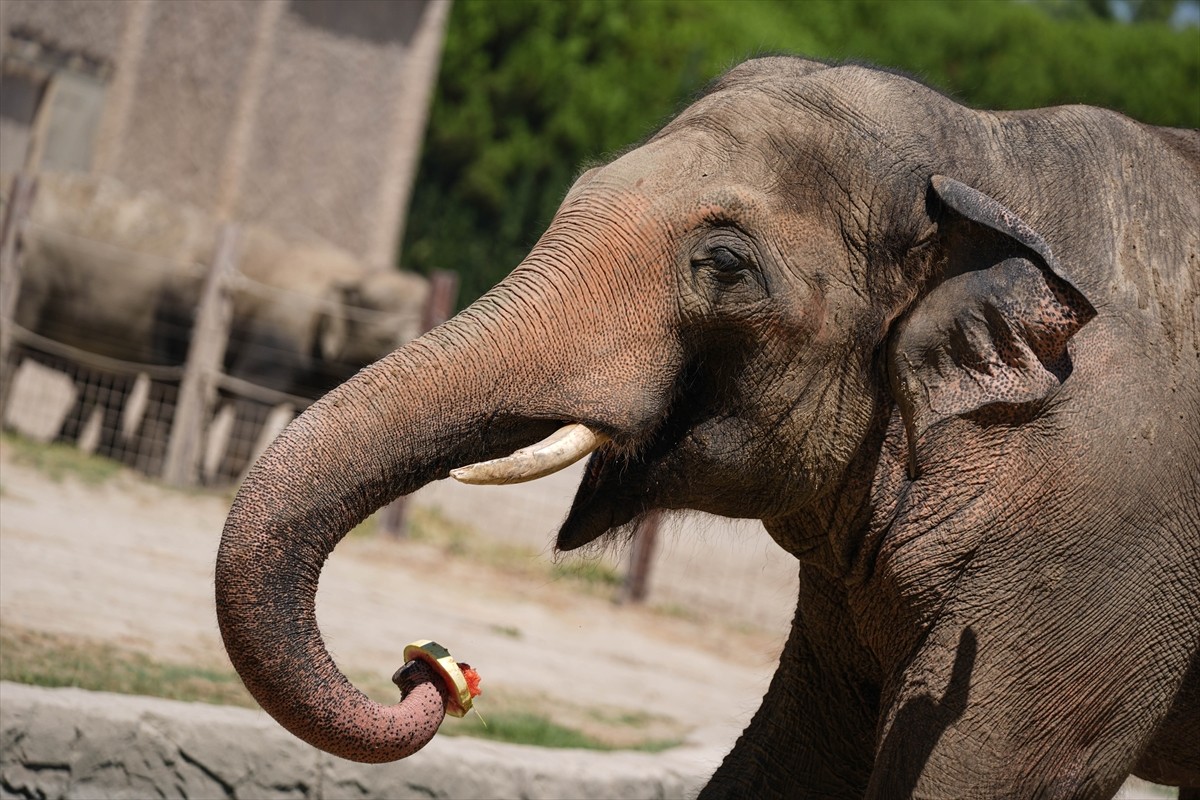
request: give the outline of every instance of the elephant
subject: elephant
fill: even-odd
[[[151,192],[135,191],[108,177],[48,172],[39,176],[38,195],[23,242],[23,277],[15,321],[24,329],[88,352],[141,365],[178,367],[186,361],[205,273],[214,256],[219,223],[207,213]],[[223,366],[225,374],[301,398],[315,398],[417,334],[428,287],[425,278],[396,270],[370,270],[344,250],[309,237],[283,235],[258,225],[244,225],[239,241],[229,340]],[[234,393],[222,401],[237,409],[233,443],[250,442],[261,413]],[[141,441],[131,448],[109,446],[104,449],[165,452],[166,430],[142,430]],[[239,476],[251,454],[235,445],[227,449],[223,474]],[[123,392],[120,386],[104,409],[110,437],[117,437]],[[70,414],[61,436],[73,440],[89,411],[81,408]],[[132,378],[115,377],[114,384],[133,384]]]
[[[1200,195],[1200,133],[1147,126],[1107,110],[1078,106],[999,112],[972,110],[905,76],[864,66],[774,56],[739,63],[645,142],[580,175],[529,255],[499,284],[455,317],[357,374],[294,419],[253,466],[229,510],[215,564],[215,609],[228,656],[256,701],[297,737],[340,757],[375,763],[411,755],[434,735],[450,695],[440,676],[417,659],[396,674],[403,698],[390,707],[364,697],[333,664],[313,616],[321,565],[345,533],[375,509],[438,478],[497,484],[535,478],[587,456],[583,478],[555,542],[562,552],[613,540],[656,511],[688,509],[761,521],[775,542],[795,557],[800,580],[794,621],[762,704],[700,797],[1110,798],[1131,772],[1159,783],[1200,787]]]
[[[286,242],[275,233],[253,226],[245,228],[238,261],[239,280],[233,293],[232,321],[224,365],[226,375],[295,397],[298,404],[320,396],[362,368],[420,333],[421,313],[429,294],[429,282],[421,276],[396,270],[369,270],[341,249],[315,241]],[[237,480],[250,462],[266,407],[262,401],[233,391],[224,393],[217,414],[228,413],[234,417],[223,447],[224,455],[205,478],[209,483]],[[194,296],[166,295],[160,306],[173,321],[162,329],[190,329],[196,306]]]
[[[16,324],[43,336],[105,357],[145,364],[168,365],[183,363],[171,355],[186,348],[186,332],[173,331],[167,339],[155,314],[165,293],[198,299],[205,265],[211,263],[217,223],[195,207],[173,203],[155,193],[133,191],[113,179],[70,173],[44,173],[38,176],[38,190],[22,240],[20,295],[16,311]]]
[[[170,378],[185,358],[190,329],[162,320],[159,311],[163,296],[199,298],[206,263],[211,263],[216,233],[215,221],[195,207],[171,203],[156,193],[132,191],[115,180],[71,173],[39,174],[37,197],[21,236],[21,283],[14,319],[17,326],[58,343],[104,358],[167,369],[147,371],[157,380],[138,380],[134,370],[105,370],[102,381],[88,376],[75,376],[75,401],[62,423],[58,437],[124,460],[153,472],[165,449],[166,430],[158,437],[148,431],[165,426],[159,415],[125,414],[125,405],[145,408],[151,394],[163,402],[174,391]],[[44,353],[42,348],[30,348],[18,354],[73,372],[72,366]],[[142,446],[160,437],[160,446]]]

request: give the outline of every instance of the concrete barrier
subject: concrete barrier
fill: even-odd
[[[261,711],[67,689],[50,689],[0,682],[0,798],[277,798],[385,798],[397,800],[404,798],[693,798],[722,754],[709,747],[687,746],[659,754],[555,750],[480,741],[462,737],[440,737],[410,759],[387,765],[362,765],[328,756],[294,739]]]

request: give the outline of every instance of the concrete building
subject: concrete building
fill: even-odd
[[[267,225],[285,233],[315,235],[344,248],[374,268],[393,264],[413,183],[451,0],[2,0],[0,10],[0,180],[21,169],[82,171],[111,176],[136,189],[151,189],[224,218]]]

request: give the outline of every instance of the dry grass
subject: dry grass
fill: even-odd
[[[108,644],[6,627],[0,629],[0,680],[50,687],[65,687],[250,708],[258,707],[230,667],[185,665],[160,662],[144,654]],[[477,705],[485,716],[486,725],[474,713],[461,720],[448,717],[441,733],[546,747],[658,751],[680,744],[682,731],[669,721],[627,710],[553,706],[544,698],[492,690]],[[349,677],[378,702],[393,703],[399,700],[397,687],[377,677],[357,674]]]

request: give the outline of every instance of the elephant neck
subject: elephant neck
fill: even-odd
[[[874,539],[872,532],[885,528],[908,479],[905,469],[906,455],[903,424],[895,404],[889,400],[881,400],[866,434],[844,473],[807,507],[780,517],[763,521],[768,532],[776,542],[804,565],[813,566],[845,583],[854,582],[856,573],[861,573],[864,543]]]

